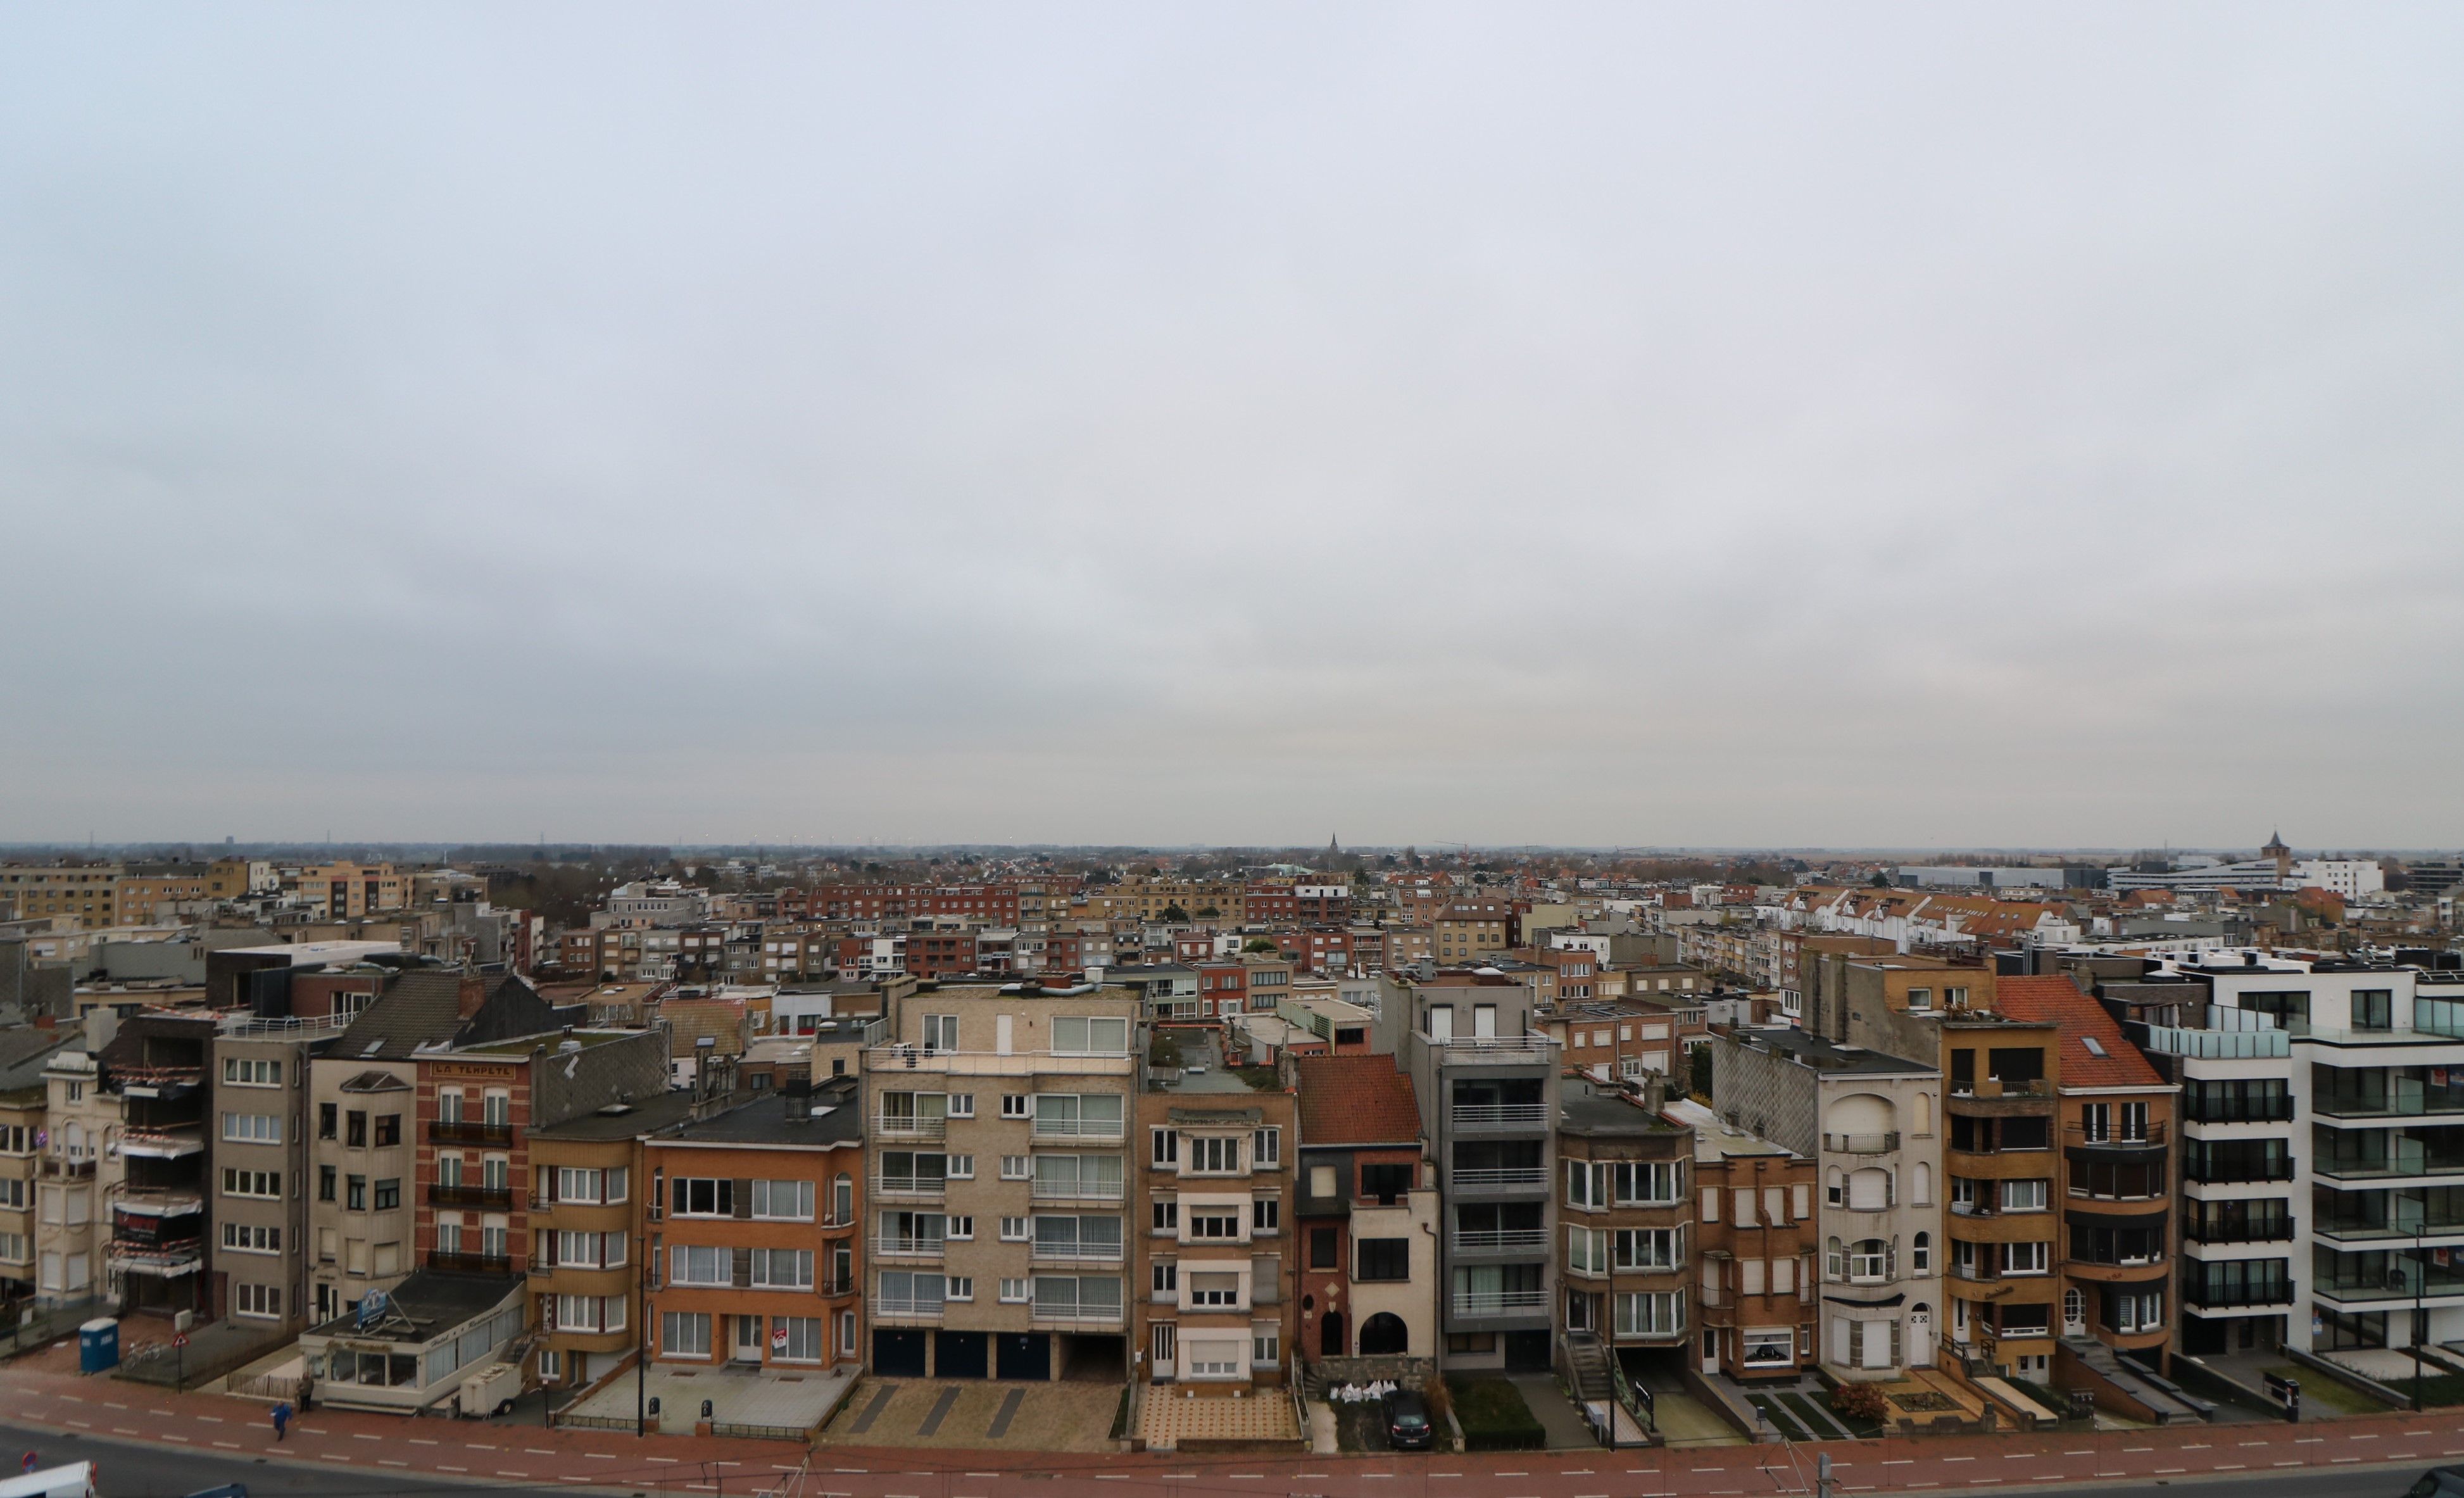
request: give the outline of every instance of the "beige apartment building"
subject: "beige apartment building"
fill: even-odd
[[[32,1295],[34,1289],[35,1209],[39,1180],[38,1164],[47,1113],[48,1091],[43,1073],[53,1054],[74,1038],[77,1032],[28,1027],[0,1034],[0,1299],[14,1301]]]
[[[367,865],[341,862],[302,868],[284,881],[308,906],[328,919],[353,918],[402,909],[407,905],[412,879],[397,872],[391,864]]]
[[[219,1303],[237,1320],[304,1327],[309,1311],[311,1119],[313,1048],[341,1033],[344,1022],[232,1017],[223,1020],[213,1043],[207,1118],[212,1121],[214,1174],[209,1262]]]
[[[1128,1367],[1128,1214],[1132,1206],[1130,1133],[1143,1055],[1138,991],[1119,986],[922,985],[890,1002],[883,1042],[864,1052],[867,1124],[870,1372],[885,1377],[1052,1378],[1067,1373],[1125,1377]]]
[[[16,918],[67,917],[82,930],[103,929],[119,924],[119,891],[123,872],[121,866],[0,866],[0,899],[13,900]]]
[[[100,1068],[92,1052],[73,1046],[53,1053],[44,1067],[46,1140],[37,1158],[35,1243],[36,1299],[45,1304],[72,1303],[103,1295],[105,1287],[103,1257],[110,1237],[108,1199],[120,1183],[121,1157],[103,1147],[121,1124],[118,1102],[103,1091]]]

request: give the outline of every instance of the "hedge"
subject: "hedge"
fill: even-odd
[[[1449,1374],[1444,1380],[1456,1419],[1462,1428],[1466,1451],[1544,1449],[1547,1440],[1547,1431],[1529,1410],[1516,1387],[1502,1377]]]

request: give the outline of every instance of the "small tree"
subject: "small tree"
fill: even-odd
[[[1689,1092],[1698,1100],[1709,1105],[1713,1099],[1713,1060],[1710,1046],[1693,1047],[1687,1054]]]
[[[1842,1382],[1832,1389],[1829,1400],[1832,1409],[1845,1419],[1868,1424],[1881,1425],[1888,1417],[1887,1401],[1880,1387],[1871,1383]]]
[[[1196,913],[1197,918],[1210,920],[1220,918],[1220,910],[1211,904],[1199,908]]]
[[[1177,902],[1166,906],[1160,918],[1169,923],[1187,923],[1191,917]]]
[[[1274,952],[1279,950],[1277,943],[1268,938],[1253,936],[1244,942],[1243,949],[1244,953],[1257,952]]]

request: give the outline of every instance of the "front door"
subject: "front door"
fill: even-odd
[[[762,1318],[755,1315],[739,1315],[733,1318],[735,1329],[733,1359],[741,1362],[759,1363],[762,1359],[761,1334],[762,1331]]]
[[[1912,1309],[1908,1321],[1908,1362],[1915,1367],[1930,1367],[1934,1365],[1932,1313],[1929,1306],[1921,1304]]]
[[[2063,1334],[2067,1337],[2082,1337],[2086,1335],[2085,1298],[2080,1289],[2073,1288],[2065,1290],[2063,1297]]]
[[[1151,1345],[1149,1356],[1152,1380],[1166,1381],[1177,1376],[1176,1324],[1168,1322],[1157,1322],[1151,1326]]]

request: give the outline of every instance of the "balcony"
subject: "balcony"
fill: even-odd
[[[1545,1288],[1480,1292],[1459,1292],[1451,1297],[1451,1311],[1457,1317],[1518,1316],[1546,1311],[1550,1304],[1550,1293]]]
[[[1901,1148],[1902,1135],[1895,1131],[1882,1133],[1852,1134],[1825,1134],[1822,1137],[1822,1150],[1831,1153],[1863,1155],[1881,1155],[1895,1152]]]
[[[2289,1095],[2244,1099],[2213,1099],[2183,1104],[2180,1113],[2184,1122],[2203,1125],[2218,1125],[2243,1123],[2278,1123],[2291,1121],[2294,1116],[2293,1099]],[[2317,1112],[2327,1114],[2331,1111],[2321,1106]]]
[[[203,1154],[205,1146],[201,1132],[194,1130],[165,1130],[128,1129],[121,1134],[120,1141],[121,1154],[125,1157],[165,1158],[179,1158]]]
[[[1459,1066],[1487,1064],[1523,1066],[1545,1065],[1552,1061],[1557,1044],[1545,1033],[1536,1032],[1514,1036],[1459,1037],[1443,1041],[1421,1037],[1441,1066]]]
[[[2135,1136],[2107,1130],[2091,1133],[2082,1123],[2074,1122],[2064,1125],[2064,1142],[2066,1147],[2077,1147],[2110,1152],[2162,1152],[2168,1148],[2167,1124],[2161,1121],[2149,1125]]]
[[[1125,1309],[1119,1306],[1108,1307],[1038,1301],[1030,1306],[1030,1318],[1034,1323],[1075,1326],[1121,1326],[1125,1319]],[[1230,1311],[1238,1308],[1202,1308]]]
[[[450,1272],[487,1274],[509,1274],[513,1272],[513,1263],[509,1254],[488,1254],[483,1252],[437,1251],[427,1255],[425,1267]]]
[[[2145,1046],[2151,1051],[2198,1060],[2233,1060],[2282,1059],[2290,1056],[2290,1036],[2285,1030],[2273,1028],[2235,1031],[2150,1025]]]
[[[1121,1244],[1080,1243],[1075,1245],[1046,1242],[1039,1240],[1030,1245],[1029,1260],[1034,1264],[1053,1266],[1118,1266],[1125,1259],[1125,1246]]]
[[[1032,1121],[1031,1137],[1037,1140],[1090,1141],[1119,1143],[1125,1136],[1125,1123],[1120,1119],[1049,1118],[1039,1116]]]
[[[870,1191],[876,1197],[940,1200],[945,1196],[947,1187],[946,1177],[938,1175],[878,1175],[871,1179]]]
[[[2185,1220],[2184,1232],[2186,1244],[2230,1244],[2293,1241],[2295,1237],[2290,1217],[2275,1217],[2232,1224]],[[2336,1234],[2339,1230],[2332,1224],[2321,1224],[2319,1230],[2321,1234]]]
[[[2202,1184],[2233,1184],[2287,1181],[2295,1179],[2295,1162],[2290,1156],[2274,1159],[2239,1160],[2200,1160],[2186,1154],[2181,1174],[2186,1181]]]
[[[515,1137],[511,1123],[493,1123],[466,1120],[431,1120],[428,1126],[428,1135],[431,1143],[473,1145],[510,1145]]]
[[[145,1242],[115,1237],[106,1244],[105,1256],[108,1267],[116,1272],[169,1279],[198,1273],[204,1266],[204,1246],[201,1238],[161,1243]]]
[[[40,1161],[40,1174],[44,1179],[93,1179],[97,1163],[93,1158],[70,1159],[53,1155],[45,1155]]]
[[[1452,1236],[1453,1246],[1457,1253],[1483,1254],[1495,1253],[1527,1255],[1543,1251],[1548,1247],[1549,1236],[1545,1228],[1457,1230]]]
[[[910,1236],[884,1234],[871,1239],[871,1250],[876,1257],[889,1258],[939,1260],[944,1254],[946,1239],[939,1236]]]
[[[854,1293],[859,1286],[852,1276],[825,1277],[819,1281],[816,1287],[816,1294],[826,1297],[839,1297]]]
[[[430,1206],[509,1210],[513,1203],[513,1193],[510,1186],[495,1187],[465,1184],[431,1184],[426,1190]]]
[[[2211,1287],[2201,1280],[2186,1277],[2182,1289],[2185,1306],[2195,1309],[2239,1309],[2290,1306],[2295,1294],[2289,1279],[2273,1285]]]
[[[946,1136],[946,1118],[938,1115],[896,1114],[881,1114],[873,1118],[872,1127],[875,1136],[886,1139],[908,1140],[939,1140]]]
[[[944,1314],[945,1301],[939,1298],[899,1297],[877,1295],[872,1298],[870,1309],[875,1318],[915,1321],[940,1321]]]
[[[1543,1166],[1456,1169],[1448,1175],[1447,1184],[1452,1191],[1465,1195],[1497,1194],[1548,1189],[1548,1173]]]
[[[1037,1074],[1131,1075],[1138,1058],[1126,1054],[1113,1055],[1023,1051],[1009,1053],[933,1049],[910,1044],[869,1046],[864,1054],[867,1070],[884,1074],[907,1073],[960,1076],[1021,1077]]]
[[[1551,1122],[1551,1109],[1545,1103],[1502,1103],[1498,1104],[1459,1104],[1452,1107],[1449,1117],[1455,1132],[1502,1132],[1546,1129]]]
[[[1040,1201],[1090,1201],[1118,1202],[1125,1199],[1126,1184],[1123,1180],[1050,1179],[1039,1177],[1033,1181],[1031,1199]]]

